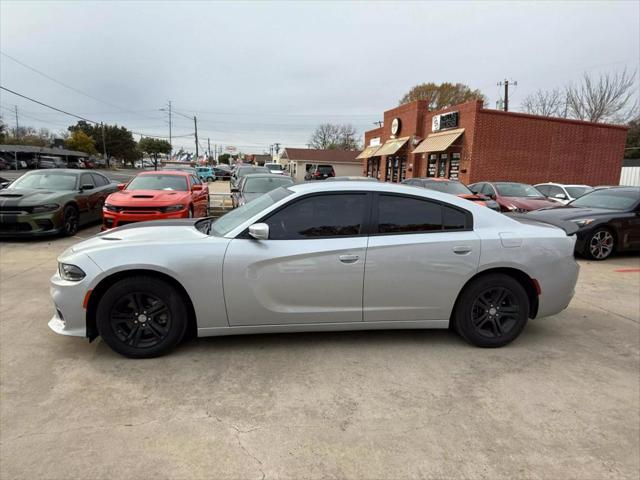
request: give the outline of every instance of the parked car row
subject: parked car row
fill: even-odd
[[[17,160],[17,169],[41,169],[64,168],[94,169],[98,167],[95,160],[90,159],[74,157],[64,160],[60,157],[56,156],[43,155],[37,158],[21,159]],[[6,155],[0,157],[0,170],[16,170],[16,159]]]
[[[71,169],[53,169],[29,171],[0,191],[0,236],[38,236],[55,234],[74,235],[81,226],[94,222],[101,222],[103,230],[141,221],[165,219],[204,217],[208,214],[209,194],[208,187],[193,173],[178,170],[146,171],[139,174],[125,184],[116,184],[100,173]]]

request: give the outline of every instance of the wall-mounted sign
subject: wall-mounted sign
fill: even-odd
[[[369,146],[379,146],[381,143],[380,137],[373,137],[375,138],[371,138],[369,142]]]
[[[459,176],[460,166],[460,153],[453,153],[449,168],[449,178],[452,180],[458,180]]]
[[[435,132],[446,129],[459,127],[458,126],[459,112],[450,112],[445,114],[435,115],[432,119],[432,131]]]
[[[396,135],[400,132],[401,126],[401,121],[398,117],[394,118],[391,124],[391,134],[395,136]]]
[[[225,148],[225,150],[228,152],[236,152],[237,150],[238,149],[234,146],[228,145]]]

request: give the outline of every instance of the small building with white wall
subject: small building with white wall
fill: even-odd
[[[620,185],[629,186],[640,186],[640,158],[635,159],[623,159],[620,180]]]
[[[362,166],[361,161],[357,158],[361,151],[357,150],[315,149],[293,148],[285,148],[281,153],[279,161],[291,175],[295,182],[301,182],[305,180],[305,173],[315,165],[329,165],[333,166],[336,176],[362,176]]]

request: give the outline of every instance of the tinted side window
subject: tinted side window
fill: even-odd
[[[543,195],[548,196],[549,196],[550,185],[541,185],[536,187]]]
[[[544,195],[547,195],[551,197],[555,197],[555,195],[562,194],[560,195],[565,195],[565,192],[560,187],[556,186],[551,186],[549,189],[549,193]]]
[[[427,201],[413,198],[387,195],[380,195],[378,198],[378,233],[406,233],[439,231],[443,229],[442,220],[442,207],[437,203]]]
[[[93,179],[91,175],[87,173],[83,174],[81,176],[80,186],[86,185],[90,185],[95,186]]]
[[[278,240],[293,239],[303,239],[342,236],[353,236],[361,233],[363,220],[368,202],[366,194],[333,194],[329,195],[317,195],[299,200],[277,212],[264,221],[270,226],[269,238]]]
[[[463,212],[459,210],[446,206],[442,206],[442,213],[444,230],[465,230],[467,227],[467,222],[468,216]]]
[[[104,186],[110,184],[109,180],[105,177],[99,174],[95,173],[90,173],[93,178],[95,185],[99,187],[100,186]]]
[[[495,191],[491,185],[489,184],[484,184],[482,189],[480,193],[484,194],[488,196],[495,195]]]

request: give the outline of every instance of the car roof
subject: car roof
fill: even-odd
[[[249,174],[242,177],[246,179],[253,178],[274,178],[283,179],[291,178],[286,176],[268,173],[257,173],[253,174]]]
[[[418,180],[432,182],[455,182],[460,183],[460,181],[458,180],[454,180],[446,178],[438,177],[415,177],[412,179]]]
[[[188,171],[182,170],[166,170],[161,170],[155,171],[153,170],[141,172],[137,175],[155,175],[159,174],[166,175],[185,176],[189,176],[193,173]]]
[[[543,183],[538,183],[533,186],[537,186],[546,185],[552,186],[567,187],[585,187],[592,188],[591,186],[584,184],[565,184],[550,182],[545,182]]]
[[[40,169],[32,170],[28,172],[25,172],[25,175],[33,173],[38,173],[43,172],[57,174],[67,174],[71,173],[76,174],[85,173],[89,173],[89,171],[85,169],[62,168],[57,168],[53,169]],[[98,171],[94,173],[99,173]]]

